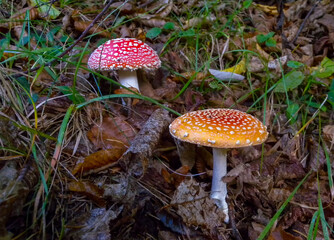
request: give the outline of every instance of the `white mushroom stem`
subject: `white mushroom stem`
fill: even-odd
[[[136,71],[126,70],[118,70],[119,82],[124,86],[128,88],[131,87],[136,88],[139,92],[139,87],[137,78],[137,74]]]
[[[227,193],[227,187],[225,182],[223,182],[222,178],[226,175],[227,171],[227,159],[226,161],[227,153],[227,149],[221,148],[213,148],[213,173],[212,182],[211,195],[211,199],[213,199],[218,207],[222,209],[225,214],[225,223],[229,223],[228,206],[226,201]]]

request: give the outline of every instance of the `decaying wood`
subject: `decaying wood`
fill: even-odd
[[[153,152],[160,139],[162,134],[171,122],[171,118],[168,111],[164,109],[157,109],[150,117],[140,131],[133,140],[131,145],[128,149],[119,160],[119,163],[121,166],[128,174],[138,178],[144,174],[145,167]]]

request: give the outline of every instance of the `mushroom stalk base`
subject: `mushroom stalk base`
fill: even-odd
[[[128,88],[131,87],[136,88],[139,92],[139,87],[137,78],[137,74],[136,71],[132,71],[128,70],[127,71],[123,70],[118,70],[119,82],[124,86]]]
[[[226,158],[227,154],[227,149],[219,148],[213,148],[213,175],[212,180],[211,199],[213,199],[218,207],[222,209],[225,214],[225,223],[229,223],[228,206],[226,201],[227,193],[227,188],[226,183],[223,182],[222,179],[226,174],[227,172],[227,162]]]

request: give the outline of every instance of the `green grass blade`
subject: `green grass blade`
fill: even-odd
[[[128,94],[114,94],[110,95],[107,95],[95,98],[88,101],[84,103],[77,105],[77,107],[75,108],[79,109],[85,106],[94,102],[100,101],[108,99],[117,98],[134,98],[143,100],[148,101],[157,105],[164,109],[165,109],[174,114],[178,116],[182,115],[181,114],[170,108],[169,108],[155,100],[145,96],[140,95]]]
[[[308,236],[307,240],[312,240],[314,239],[313,235],[315,230],[317,233],[317,229],[315,229],[315,225],[316,223],[319,219],[319,211],[316,211],[313,215],[309,228]]]
[[[327,169],[328,177],[329,188],[332,196],[333,198],[334,192],[333,183],[333,179],[331,163],[330,157],[324,142],[322,139],[323,150],[325,154],[326,160]]]
[[[321,223],[324,237],[325,240],[330,240],[329,234],[327,226],[327,222],[325,218],[324,211],[320,195],[318,198],[318,204],[320,216]]]
[[[283,211],[294,196],[298,190],[301,186],[306,180],[311,173],[311,171],[308,172],[308,173],[301,181],[289,196],[278,210],[269,222],[265,228],[257,239],[257,240],[261,240],[265,239],[266,235],[267,235],[274,224],[276,222]]]

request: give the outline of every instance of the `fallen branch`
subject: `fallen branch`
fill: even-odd
[[[167,128],[171,121],[171,116],[170,118],[169,113],[166,109],[159,108],[153,113],[145,124],[140,131],[133,140],[129,148],[123,155],[119,160],[119,163],[123,169],[127,172],[128,175],[133,176],[137,178],[142,176],[144,173],[147,165],[147,161],[151,158],[152,154],[158,143],[164,130]]]

